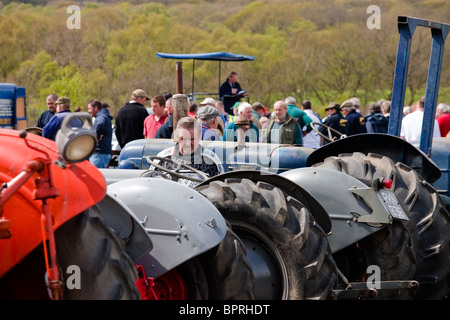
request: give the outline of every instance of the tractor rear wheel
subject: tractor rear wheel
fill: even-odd
[[[55,235],[57,255],[63,292],[61,298],[65,300],[91,300],[140,299],[140,295],[135,283],[137,276],[137,271],[132,261],[125,251],[125,245],[104,222],[99,213],[98,207],[94,206],[67,221],[55,231]],[[44,280],[46,272],[43,246],[40,245],[27,256],[6,275],[0,279],[0,299],[29,300],[45,300],[50,298]]]
[[[191,259],[172,270],[155,279],[155,299],[160,300],[253,300],[253,275],[246,261],[246,251],[241,241],[228,224],[226,236],[219,245],[196,257]]]
[[[409,218],[404,224],[411,236],[412,244],[417,261],[416,281],[419,281],[420,286],[415,296],[418,299],[442,299],[449,292],[450,274],[450,250],[449,246],[450,232],[450,216],[436,190],[415,171],[402,163],[395,163],[388,157],[376,154],[351,153],[327,158],[321,163],[314,165],[336,170],[351,175],[367,185],[371,186],[373,179],[386,178],[392,179],[393,185],[392,189]]]
[[[409,233],[400,221],[394,220],[393,225],[387,225],[378,231],[363,239],[339,251],[333,255],[339,269],[349,282],[367,282],[367,271],[370,266],[374,266],[379,268],[379,272],[380,280],[385,281],[408,280],[414,279],[416,268],[416,263],[414,255],[412,251]],[[386,300],[409,300],[414,296],[416,287],[408,289],[379,290],[376,295],[370,298]],[[338,295],[338,299],[346,299],[344,294],[344,298]]]
[[[247,251],[247,260],[255,277],[254,288],[254,299],[268,300],[289,299],[295,300],[312,299],[327,299],[334,298],[333,290],[336,284],[337,275],[336,266],[332,256],[326,235],[307,209],[297,200],[288,196],[279,189],[270,184],[262,182],[255,183],[247,179],[226,179],[225,182],[215,181],[195,188],[213,203],[231,225],[234,231],[244,243]]]
[[[80,289],[64,287],[64,299],[73,300],[140,300],[140,295],[135,283],[137,276],[137,271],[132,260],[125,251],[125,245],[104,222],[100,215],[98,207],[94,206],[73,218],[60,227],[55,234],[57,248],[58,260],[62,270],[66,271],[69,266],[79,266],[81,284]]]

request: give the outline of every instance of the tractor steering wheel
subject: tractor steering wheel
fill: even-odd
[[[205,173],[194,168],[186,164],[182,163],[177,163],[172,160],[173,159],[156,156],[147,156],[146,159],[149,164],[158,169],[165,172],[171,176],[172,180],[176,181],[179,179],[185,179],[200,183],[209,178]],[[179,170],[183,167],[203,177],[200,179],[179,173]],[[176,169],[174,170],[169,169],[153,161],[154,160],[158,160],[167,162],[172,164],[176,166]],[[144,177],[147,171],[140,175]]]
[[[341,139],[348,137],[344,134],[343,134],[335,129],[328,126],[322,123],[315,122],[311,122],[310,125],[315,132],[327,141],[330,142],[336,141],[338,138]],[[328,136],[325,135],[316,128],[315,125],[318,125],[326,128],[327,130]],[[338,137],[333,137],[332,133],[335,133]]]

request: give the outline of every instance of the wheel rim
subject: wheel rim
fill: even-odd
[[[154,296],[155,300],[187,300],[188,296],[188,292],[186,282],[179,272],[175,269],[173,269],[164,274],[156,279],[155,279],[153,288]]]
[[[270,300],[283,299],[287,297],[289,290],[287,283],[288,278],[286,269],[283,258],[274,244],[265,234],[255,227],[244,222],[236,221],[229,221],[232,226],[233,230],[239,237],[243,243],[247,252],[247,261],[254,275],[254,295],[256,300]]]

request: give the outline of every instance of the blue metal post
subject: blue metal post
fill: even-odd
[[[398,19],[399,38],[396,67],[394,77],[391,111],[388,132],[390,135],[400,136],[401,127],[406,86],[409,62],[412,37],[417,26],[426,27],[431,28],[432,39],[432,43],[428,73],[424,110],[424,114],[420,145],[420,150],[429,155],[431,150],[435,116],[442,62],[445,41],[450,30],[450,25],[421,19],[399,16]]]
[[[435,122],[435,118],[439,89],[439,85],[441,73],[442,60],[444,49],[445,41],[449,31],[449,27],[444,25],[440,28],[431,28],[432,38],[432,42],[427,81],[427,85],[425,99],[424,111],[422,131],[420,143],[420,150],[427,154],[431,154],[431,148],[433,136],[433,131]]]
[[[401,124],[403,116],[403,111],[407,78],[410,57],[411,43],[412,37],[416,28],[416,24],[410,22],[408,18],[404,17],[399,17],[398,20],[399,38],[397,54],[397,58],[394,76],[393,87],[393,91],[391,101],[391,110],[389,122],[388,134],[400,136]]]

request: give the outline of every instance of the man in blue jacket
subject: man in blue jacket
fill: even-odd
[[[325,109],[327,113],[327,117],[323,119],[323,124],[334,129],[339,132],[343,135],[347,134],[347,121],[341,113],[340,105],[332,101]],[[326,127],[320,126],[319,130],[323,135],[328,136],[328,130]],[[339,139],[341,136],[331,131],[330,130],[333,139],[335,138]],[[322,145],[329,143],[325,139],[322,139]]]
[[[344,116],[348,121],[347,130],[347,136],[355,135],[356,134],[367,133],[364,116],[357,112],[354,106],[353,101],[349,100],[343,102],[341,106],[342,112]]]
[[[95,117],[94,125],[94,129],[96,130],[98,142],[96,149],[89,159],[90,162],[98,168],[105,168],[107,167],[112,156],[112,122],[110,121],[114,118],[110,114],[108,109],[103,107],[103,105],[101,101],[97,99],[92,99],[88,104],[88,111],[92,117]]]
[[[55,141],[56,135],[58,131],[61,127],[61,125],[64,119],[71,111],[70,109],[71,105],[70,98],[63,96],[58,98],[55,102],[56,108],[56,112],[47,124],[43,127],[42,132],[42,136],[48,139]],[[80,120],[74,119],[72,123],[72,127],[81,127],[82,124]]]
[[[172,103],[173,99],[174,98],[170,97],[166,99],[166,111],[168,114],[168,118],[167,116],[166,120],[157,131],[154,137],[154,138],[159,139],[171,139],[173,135],[173,107]]]
[[[48,123],[56,112],[56,107],[55,103],[58,98],[59,97],[55,94],[51,94],[47,96],[46,101],[48,108],[48,109],[43,112],[39,117],[36,126],[42,128]]]
[[[220,100],[222,100],[224,104],[225,110],[228,114],[232,114],[231,109],[235,103],[240,101],[242,97],[246,95],[246,92],[241,88],[240,83],[236,80],[238,79],[238,75],[235,71],[231,72],[226,81],[221,84],[219,88],[219,96]]]
[[[372,102],[369,106],[369,115],[366,116],[365,119],[367,133],[387,133],[388,129],[389,122],[389,118],[385,116],[382,112],[381,108],[381,104],[378,102]]]

